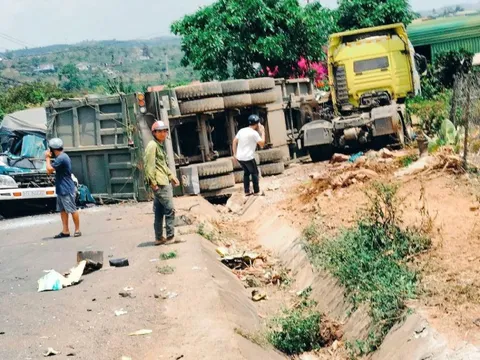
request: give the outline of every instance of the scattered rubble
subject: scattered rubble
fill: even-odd
[[[256,259],[263,258],[259,254],[251,252],[245,252],[237,254],[228,256],[228,255],[221,258],[221,262],[225,265],[231,269],[244,269],[253,266]]]
[[[124,315],[128,313],[127,311],[123,310],[123,308],[119,310],[117,310],[114,312],[116,317]]]
[[[44,358],[45,357],[48,357],[58,355],[60,354],[60,352],[53,349],[54,348],[49,347],[46,352],[43,353]]]
[[[77,263],[79,263],[84,260],[86,261],[86,265],[84,270],[83,275],[86,275],[92,272],[99,270],[103,267],[103,251],[78,251],[77,254]]]
[[[267,299],[267,295],[265,293],[261,293],[257,290],[253,290],[252,293],[252,299],[254,302],[258,302],[262,300],[266,300]]]
[[[344,154],[336,153],[332,156],[332,157],[330,161],[332,163],[338,163],[345,162],[349,161],[350,157],[350,156]]]
[[[136,331],[129,334],[129,336],[139,336],[151,334],[154,331],[147,329],[143,329]]]
[[[125,267],[129,266],[129,262],[127,258],[122,258],[118,259],[113,259],[109,260],[109,262],[110,266],[115,267]]]

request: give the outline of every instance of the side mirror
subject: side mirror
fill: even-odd
[[[414,57],[415,59],[415,64],[420,75],[424,76],[427,72],[427,68],[428,66],[426,57],[422,55],[415,53]]]

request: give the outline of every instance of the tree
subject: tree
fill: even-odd
[[[10,113],[34,106],[41,106],[44,102],[54,98],[62,98],[75,96],[75,94],[67,92],[50,83],[37,81],[37,82],[23,84],[18,86],[9,88],[3,92],[0,92],[0,121],[4,115]]]
[[[397,23],[401,23],[408,25],[414,18],[414,14],[412,11],[408,0],[339,0],[339,4],[338,11],[339,15],[338,26],[343,30],[350,30],[383,25]]]
[[[81,90],[84,86],[84,81],[81,79],[80,72],[75,65],[70,63],[63,66],[59,74],[60,81],[66,78],[67,81],[62,81],[62,86],[65,90],[70,91]]]
[[[473,63],[473,53],[463,49],[457,50],[451,50],[438,55],[434,63],[435,70],[434,71],[437,79],[444,88],[451,89],[454,84],[454,80],[456,75],[469,73],[473,68],[472,61]]]
[[[171,29],[174,34],[182,36],[182,47],[184,54],[182,66],[192,65],[194,69],[200,71],[202,80],[254,77],[260,73],[268,73],[268,69],[278,68],[278,76],[288,77],[297,71],[299,59],[303,57],[308,61],[318,61],[324,59],[323,45],[327,42],[329,34],[336,29],[336,12],[323,7],[317,2],[302,7],[297,0],[219,0],[211,5],[200,9],[195,14],[186,16],[182,19],[173,23]]]

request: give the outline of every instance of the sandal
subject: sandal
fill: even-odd
[[[82,235],[83,234],[79,231],[74,233],[74,237],[81,237]]]
[[[159,246],[163,245],[167,243],[167,239],[164,237],[163,236],[160,240],[156,240],[154,243],[154,246]]]
[[[55,239],[65,238],[69,238],[70,236],[70,234],[66,234],[62,232],[58,234],[53,237]]]

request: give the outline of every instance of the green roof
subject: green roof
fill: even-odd
[[[427,20],[420,22],[413,23],[407,27],[408,37],[414,46],[432,45],[449,42],[458,42],[458,40],[465,40],[474,38],[478,38],[480,44],[480,15],[475,15],[473,16],[463,16],[442,18],[433,20]]]

